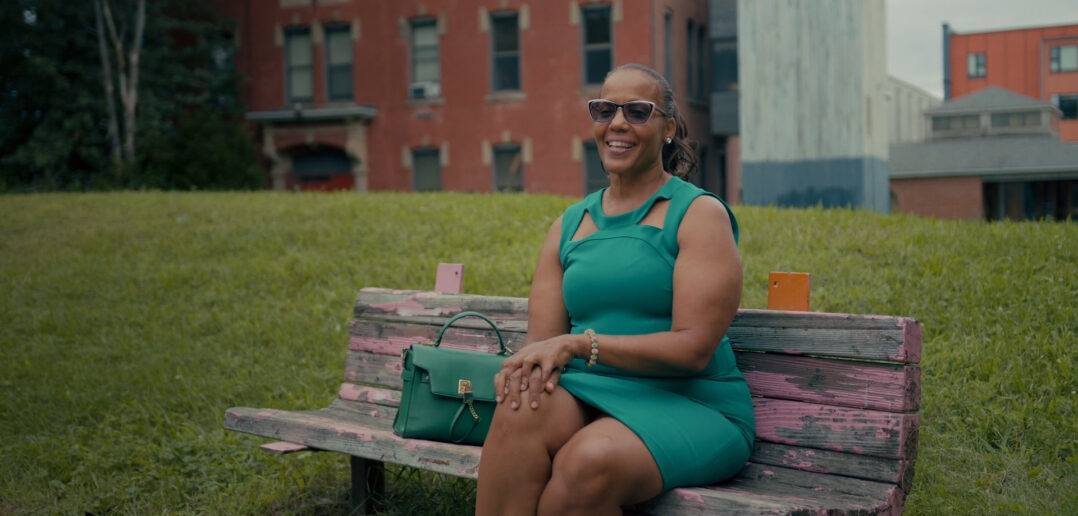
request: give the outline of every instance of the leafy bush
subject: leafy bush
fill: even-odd
[[[222,430],[223,411],[234,404],[308,410],[326,405],[336,394],[354,293],[363,286],[429,289],[439,262],[466,263],[464,290],[473,293],[526,296],[536,255],[547,227],[572,199],[546,196],[444,194],[285,194],[261,193],[135,193],[57,194],[0,197],[0,454],[0,514],[64,513],[324,513],[341,511],[347,504],[348,459],[335,454],[303,453],[283,458],[257,451],[261,439]],[[938,221],[857,211],[736,207],[743,229],[741,250],[746,275],[742,307],[764,308],[769,270],[811,271],[814,310],[905,315],[919,318],[925,329],[922,429],[915,484],[906,507],[910,514],[1061,514],[1078,512],[1078,385],[1075,362],[1078,331],[1078,225],[1071,223],[995,223]],[[468,512],[475,483],[391,467],[389,514]]]

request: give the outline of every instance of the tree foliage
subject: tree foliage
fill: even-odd
[[[232,25],[217,16],[206,0],[158,0],[147,2],[139,68],[138,101],[134,138],[140,143],[120,176],[111,160],[115,142],[110,142],[108,104],[102,80],[102,64],[93,2],[65,2],[61,0],[8,0],[0,3],[0,13],[8,33],[0,41],[0,146],[0,191],[82,190],[124,188],[195,189],[245,189],[261,187],[265,181],[241,122],[244,109],[238,94],[239,78],[233,65]],[[120,38],[130,42],[137,5],[137,0],[101,0],[109,2]],[[119,90],[113,92],[115,105],[122,106]],[[111,74],[119,73],[113,61]]]

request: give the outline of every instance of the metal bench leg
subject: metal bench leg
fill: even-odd
[[[383,507],[385,487],[385,478],[384,463],[352,456],[351,461],[352,486],[351,493],[351,502],[352,514],[373,514],[379,512]]]

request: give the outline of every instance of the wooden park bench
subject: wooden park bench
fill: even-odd
[[[731,481],[704,487],[675,489],[632,509],[633,514],[899,514],[912,484],[919,426],[921,329],[915,320],[903,317],[741,309],[728,332],[741,369],[754,396],[757,436],[754,452],[742,472]],[[495,320],[513,350],[522,346],[527,328],[527,299],[446,293],[444,272],[455,273],[458,287],[461,270],[442,266],[437,292],[364,288],[357,294],[342,383],[330,406],[312,412],[238,407],[226,411],[224,427],[277,440],[262,447],[280,453],[307,449],[339,452],[351,455],[353,502],[360,511],[369,510],[384,488],[384,462],[475,479],[482,447],[399,438],[391,429],[401,389],[401,350],[414,343],[433,343],[442,324],[455,313],[468,310],[481,312]],[[444,345],[490,350],[496,338],[476,319],[463,319],[445,334]],[[780,284],[773,276],[771,288]]]

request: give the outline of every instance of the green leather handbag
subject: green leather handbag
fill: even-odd
[[[393,431],[402,437],[467,444],[482,444],[489,429],[496,405],[494,379],[508,353],[501,333],[491,319],[477,312],[461,312],[448,320],[441,329],[434,346],[415,344],[403,351],[402,390],[399,408],[393,423]],[[498,354],[442,348],[440,344],[447,329],[455,322],[465,317],[477,317],[487,322],[496,332],[500,349]]]

